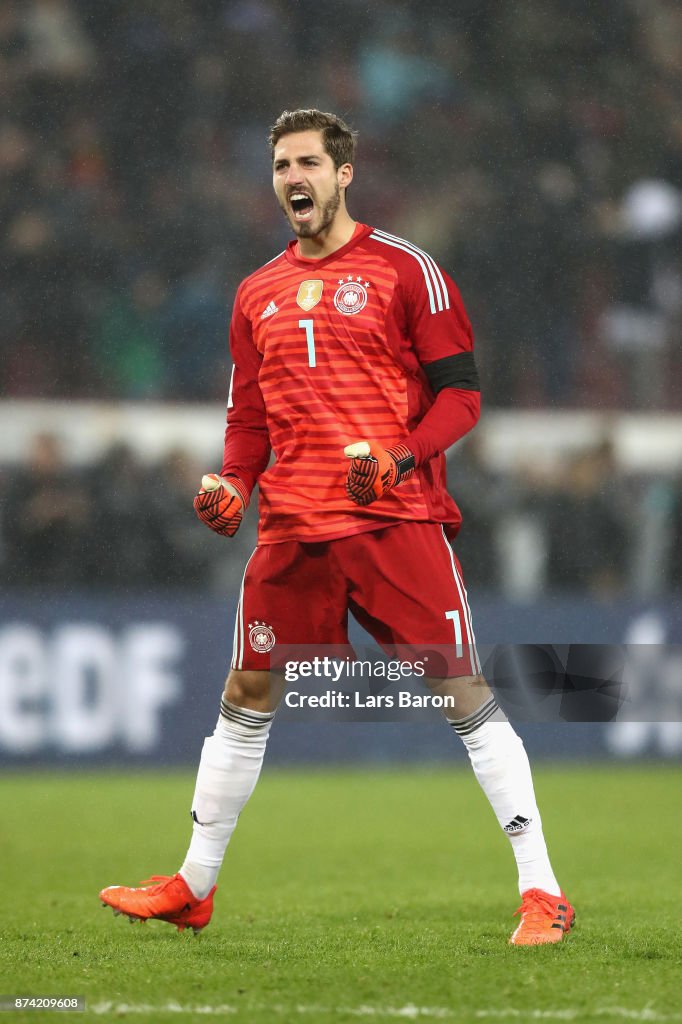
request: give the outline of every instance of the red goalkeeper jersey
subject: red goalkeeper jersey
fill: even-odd
[[[358,225],[349,243],[318,261],[299,257],[297,242],[243,281],[236,295],[230,331],[230,344],[233,363],[222,475],[236,477],[246,497],[258,482],[260,493],[259,543],[330,540],[406,520],[443,523],[451,536],[461,524],[459,510],[446,490],[444,448],[475,425],[479,399],[471,353],[473,342],[471,329],[456,285],[431,257],[410,243],[370,226]],[[359,440],[375,440],[386,446],[402,441],[416,453],[416,473],[370,506],[358,507],[351,502],[344,487],[349,464],[343,446]]]

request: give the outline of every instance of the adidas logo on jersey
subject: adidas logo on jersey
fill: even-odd
[[[527,819],[521,815],[517,815],[502,829],[508,834],[517,834],[525,830],[529,826],[533,819]]]
[[[263,320],[271,316],[279,311],[277,306],[274,301],[271,301],[266,308],[262,313],[260,319]]]

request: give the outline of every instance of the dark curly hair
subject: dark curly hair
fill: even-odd
[[[272,157],[278,140],[285,135],[312,130],[321,131],[325,151],[332,159],[336,170],[343,164],[353,162],[357,135],[341,118],[334,114],[312,108],[282,112],[270,130],[269,141]]]

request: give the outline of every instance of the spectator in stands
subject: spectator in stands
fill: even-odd
[[[189,589],[195,588],[205,590],[212,576],[212,563],[225,553],[216,550],[216,546],[206,542],[214,539],[204,537],[205,531],[197,530],[192,519],[193,509],[192,504],[197,488],[197,482],[201,477],[201,466],[183,449],[174,449],[152,470],[153,485],[148,487],[151,516],[157,530],[154,548],[154,557],[148,560],[148,585]]]
[[[491,590],[498,590],[501,582],[496,535],[504,510],[509,511],[509,483],[491,471],[483,458],[481,437],[475,432],[457,445],[448,463],[448,481],[450,490],[460,509],[463,519],[462,526],[457,538],[457,553],[462,563],[467,565],[467,581],[470,586]]]
[[[3,529],[6,557],[6,577],[13,586],[58,586],[66,588],[90,583],[93,512],[90,492],[79,475],[66,467],[60,442],[53,434],[40,434],[33,441],[27,462],[10,479],[3,506]]]
[[[581,592],[608,599],[623,593],[627,585],[629,545],[628,520],[629,503],[616,469],[611,443],[605,442],[596,448],[575,456],[564,474],[555,483],[554,490],[547,496],[543,510],[548,542],[547,583],[553,587]]]
[[[162,350],[162,336],[164,320],[164,306],[167,299],[166,289],[158,274],[149,271],[140,274],[134,281],[130,292],[115,296],[103,311],[94,341],[95,367],[104,381],[114,381],[117,393],[126,398],[157,398],[163,396],[166,371]]]
[[[96,540],[95,568],[92,580],[92,586],[104,588],[119,587],[135,589],[147,587],[152,582],[155,561],[159,554],[159,533],[156,509],[151,501],[140,500],[154,490],[147,473],[132,448],[120,442],[110,449],[89,474],[94,502],[94,536]]]

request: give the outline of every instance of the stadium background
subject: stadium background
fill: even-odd
[[[354,216],[412,239],[433,254],[457,279],[474,325],[486,413],[477,431],[450,454],[450,481],[466,520],[457,547],[466,574],[479,640],[494,643],[642,643],[653,648],[644,721],[618,730],[604,725],[525,728],[532,752],[583,758],[682,755],[681,698],[672,645],[680,642],[682,571],[682,10],[667,0],[473,2],[282,3],[275,0],[89,3],[85,0],[14,0],[0,10],[0,73],[5,110],[0,122],[0,388],[1,522],[0,757],[7,765],[193,762],[213,721],[230,648],[236,592],[255,537],[255,510],[232,543],[216,537],[195,522],[190,502],[202,473],[219,464],[229,368],[225,329],[239,279],[282,249],[290,235],[270,191],[266,129],[283,108],[310,105],[341,112],[360,132],[356,177],[348,200]],[[443,725],[280,724],[271,737],[270,763],[450,759],[460,756]]]

